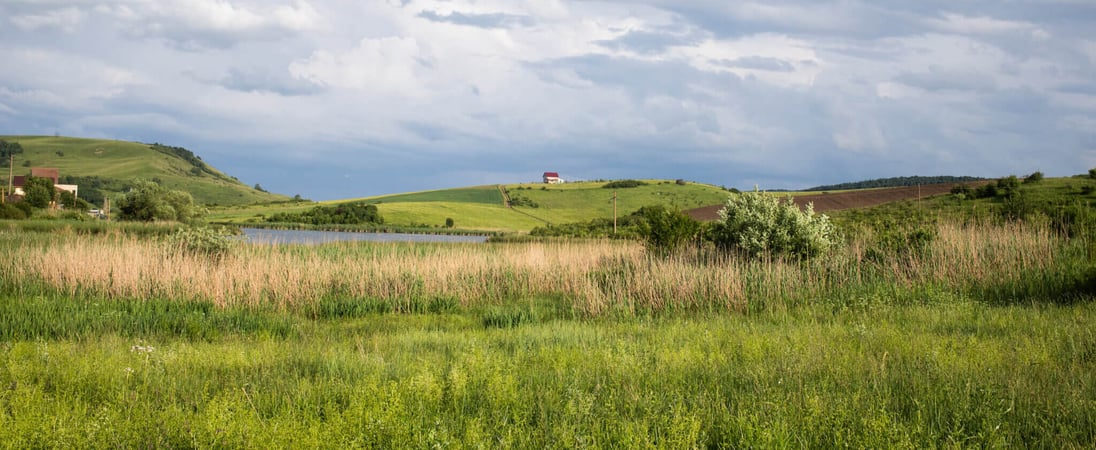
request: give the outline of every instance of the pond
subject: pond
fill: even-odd
[[[332,242],[353,241],[394,242],[424,242],[483,243],[487,241],[487,236],[446,235],[394,233],[341,232],[302,230],[284,230],[245,228],[241,229],[251,243],[272,244],[319,244]]]

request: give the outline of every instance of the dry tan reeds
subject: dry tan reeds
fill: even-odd
[[[667,258],[649,257],[639,243],[603,241],[478,245],[346,243],[311,247],[277,247],[241,244],[222,261],[188,254],[152,241],[114,236],[57,236],[49,245],[15,251],[36,256],[3,263],[7,282],[16,284],[36,279],[62,291],[89,293],[107,298],[126,298],[211,301],[221,306],[248,305],[301,306],[328,298],[385,300],[397,305],[401,299],[447,297],[467,306],[502,303],[516,299],[547,296],[569,299],[577,310],[594,315],[611,309],[638,310],[690,309],[743,311],[761,299],[815,299],[843,284],[869,282],[905,285],[925,282],[959,287],[972,282],[1014,279],[1026,270],[1052,267],[1062,243],[1047,230],[1016,227],[942,225],[926,256],[867,262],[861,256],[862,241],[824,260],[803,263],[689,255]],[[867,265],[875,266],[871,280],[864,280]]]

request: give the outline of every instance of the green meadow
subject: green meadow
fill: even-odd
[[[236,205],[285,200],[286,196],[258,191],[206,164],[204,170],[192,172],[194,165],[178,156],[152,150],[149,144],[113,140],[44,136],[0,136],[3,140],[19,143],[25,152],[15,157],[15,175],[29,174],[31,167],[58,168],[61,176],[96,177],[109,181],[127,182],[136,179],[158,179],[166,188],[186,191],[192,195],[196,202],[203,204]],[[6,181],[8,171],[6,167],[0,177]]]
[[[639,240],[567,238],[476,244],[346,242],[317,245],[258,245],[210,233],[216,246],[176,239],[183,225],[69,221],[50,214],[0,224],[0,446],[12,448],[815,448],[1096,448],[1096,212],[1096,178],[1073,177],[1023,184],[997,196],[952,195],[833,213],[841,231],[837,248],[817,259],[758,258],[701,245],[666,253],[650,251]],[[537,226],[611,217],[615,190],[620,215],[651,204],[683,209],[724,202],[726,190],[706,185],[646,179],[643,186],[605,190],[600,184],[482,186],[358,199],[378,205],[387,225],[436,230],[450,218],[459,229],[522,232]],[[212,208],[211,221],[245,223],[279,212],[308,210],[317,203],[282,201]]]

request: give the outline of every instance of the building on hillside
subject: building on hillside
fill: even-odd
[[[543,183],[548,184],[559,184],[564,182],[557,172],[543,172]]]
[[[31,173],[28,177],[45,178],[50,179],[57,191],[68,192],[72,193],[75,197],[79,198],[78,193],[78,185],[62,184],[58,184],[59,178],[59,169],[53,168],[31,168]],[[24,188],[28,176],[14,176],[12,179],[13,192],[12,193],[13,200],[18,201],[22,199],[25,195]]]

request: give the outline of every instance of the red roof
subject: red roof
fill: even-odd
[[[556,172],[544,172],[543,176],[547,178],[559,178],[559,174]]]

